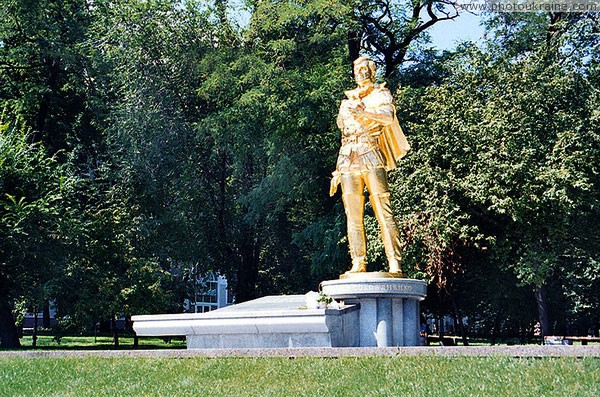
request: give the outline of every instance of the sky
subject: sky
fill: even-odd
[[[436,48],[442,50],[446,49],[450,50],[454,49],[459,42],[468,40],[477,41],[483,37],[484,29],[480,24],[482,17],[465,12],[462,12],[456,19],[452,20],[439,22],[430,28],[429,32],[431,36],[432,41],[431,45]]]
[[[459,42],[468,40],[477,41],[484,35],[484,28],[480,25],[481,17],[467,12],[461,12],[459,16],[455,20],[441,21],[431,27],[428,31],[431,36],[432,40],[431,46],[441,50],[453,50]],[[231,0],[229,3],[231,7],[229,11],[231,17],[243,25],[247,24],[249,20],[249,14],[243,8],[241,0]]]

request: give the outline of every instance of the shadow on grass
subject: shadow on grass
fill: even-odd
[[[106,350],[149,350],[172,349],[186,349],[186,345],[185,338],[181,337],[161,338],[154,337],[150,338],[140,337],[137,348],[134,345],[134,338],[131,336],[124,336],[119,338],[119,346],[115,348],[112,337],[108,336],[65,336],[60,339],[60,343],[51,335],[38,335],[37,346],[32,346],[32,336],[25,336],[20,339],[21,348],[11,349],[0,348],[0,351],[62,351],[85,350],[91,351]]]

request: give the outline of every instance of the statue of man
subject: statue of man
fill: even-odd
[[[330,195],[336,194],[337,184],[341,184],[344,207],[347,218],[347,229],[352,268],[347,273],[366,272],[366,240],[364,222],[365,186],[369,193],[369,198],[379,224],[390,273],[401,275],[400,263],[401,255],[398,228],[392,212],[387,175],[388,171],[396,168],[396,163],[410,148],[396,118],[392,95],[384,84],[375,85],[376,65],[370,58],[360,57],[354,61],[354,74],[357,88],[345,92],[347,98],[341,103],[337,120],[337,124],[341,131],[341,145],[336,168],[331,183]]]

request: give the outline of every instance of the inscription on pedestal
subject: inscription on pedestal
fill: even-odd
[[[411,279],[375,279],[369,280],[363,279],[359,280],[349,279],[336,280],[324,281],[321,285],[324,293],[336,299],[341,299],[363,295],[373,295],[384,296],[414,298],[422,301],[426,295],[426,284],[424,281]]]

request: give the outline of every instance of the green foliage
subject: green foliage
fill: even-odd
[[[55,1],[23,1],[3,0],[0,4],[0,64],[0,97],[3,107],[8,106],[12,113],[20,115],[30,129],[33,141],[42,141],[52,154],[60,149],[69,149],[72,156],[86,158],[96,149],[89,146],[98,143],[98,132],[94,120],[102,111],[97,102],[89,101],[95,88],[95,81],[87,59],[85,39],[90,18],[90,8],[84,3],[75,0]]]
[[[546,47],[524,52],[513,46],[503,49],[491,47],[485,52],[473,46],[466,46],[448,62],[449,76],[438,86],[405,89],[398,94],[403,97],[399,107],[414,150],[401,165],[394,187],[399,194],[395,203],[405,233],[406,263],[422,268],[442,286],[460,271],[470,272],[472,277],[480,266],[512,271],[520,284],[536,290],[558,282],[564,290],[563,296],[551,299],[564,300],[575,279],[564,277],[577,271],[589,275],[588,285],[593,286],[599,281],[587,269],[594,265],[600,251],[600,241],[591,230],[598,220],[598,141],[598,80],[592,78],[596,65],[570,62],[568,57],[553,62]],[[579,298],[591,303],[598,298],[592,288],[579,291]],[[588,324],[598,322],[597,316],[593,316]],[[570,35],[565,43],[573,43]]]
[[[0,299],[9,300],[20,296],[35,297],[39,300],[45,298],[43,290],[44,284],[55,275],[59,274],[63,264],[61,253],[65,243],[63,217],[66,213],[62,205],[62,201],[69,191],[73,189],[76,181],[55,158],[47,156],[43,147],[38,144],[32,144],[27,141],[28,136],[26,128],[20,122],[8,122],[0,121],[0,291]]]
[[[52,282],[52,291],[58,310],[60,333],[85,331],[91,324],[108,319],[114,314],[121,316],[129,316],[133,313],[163,312],[177,310],[171,306],[173,292],[167,283],[170,278],[152,259],[136,257],[134,244],[140,227],[131,216],[129,209],[115,192],[107,191],[103,196],[104,200],[94,205],[89,205],[82,209],[81,216],[77,225],[78,230],[72,242],[77,248],[72,250],[63,275]],[[96,192],[94,198],[101,198],[100,193]]]
[[[141,256],[153,252],[161,265],[200,263],[204,270],[221,270],[238,286],[238,300],[248,299],[259,287],[264,292],[301,291],[307,288],[307,272],[301,271],[313,254],[298,250],[311,242],[295,235],[315,221],[315,213],[323,212],[324,192],[331,164],[315,158],[331,158],[335,151],[336,139],[333,124],[337,98],[345,68],[339,59],[343,48],[319,8],[310,8],[305,14],[295,15],[293,29],[288,25],[285,6],[273,9],[257,7],[247,30],[235,37],[235,30],[226,29],[208,13],[190,4],[182,10],[167,2],[157,6],[131,1],[99,21],[97,27],[104,38],[101,48],[108,62],[114,64],[112,79],[118,82],[120,102],[114,105],[114,118],[108,133],[123,180],[134,195],[143,239],[138,247]],[[256,23],[275,10],[281,19],[277,24]],[[317,26],[312,30],[296,29],[300,17]],[[130,34],[123,41],[123,32],[102,28],[121,24]],[[137,16],[121,22],[123,13]]]

